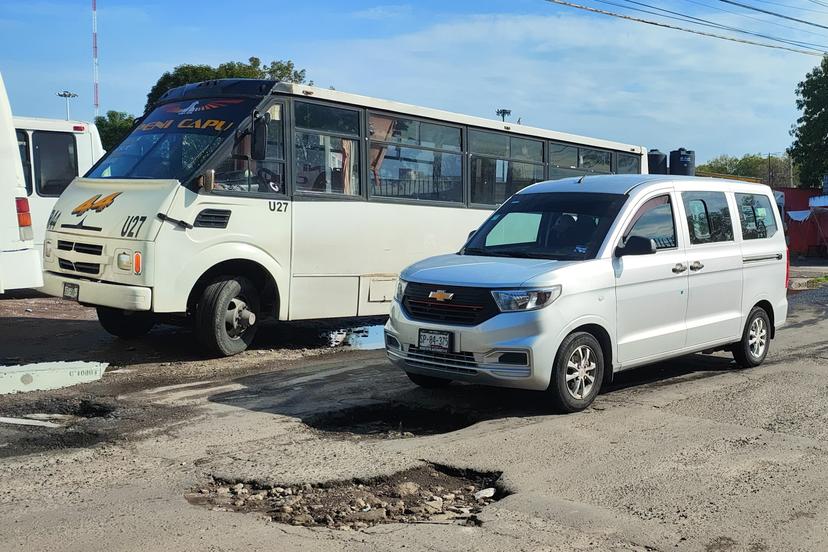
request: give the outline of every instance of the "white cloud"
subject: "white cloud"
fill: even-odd
[[[669,150],[682,145],[696,150],[699,160],[718,154],[782,150],[791,142],[787,132],[795,118],[794,87],[820,59],[679,33],[618,20],[565,14],[544,16],[506,15],[466,16],[417,31],[384,38],[310,42],[301,54],[301,64],[309,68],[316,82],[355,92],[493,118],[496,107],[508,107],[527,124]]]

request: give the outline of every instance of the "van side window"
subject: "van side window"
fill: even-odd
[[[623,237],[625,242],[629,236],[638,236],[654,240],[658,249],[668,249],[676,247],[676,234],[674,216],[669,194],[649,199],[636,213],[627,231]]]
[[[227,153],[219,162],[215,170],[215,190],[237,193],[285,194],[285,153],[283,104],[275,104],[266,109],[269,117],[265,160],[251,160],[251,134],[247,133],[239,137],[232,151]]]
[[[328,193],[350,196],[361,196],[361,189],[359,165],[360,151],[360,115],[359,111],[312,103],[294,102],[295,125],[294,148],[295,191],[305,192]]]
[[[681,196],[685,207],[691,243],[695,245],[702,244],[729,241],[733,241],[734,237],[731,216],[725,194],[721,192],[683,192]]]
[[[34,153],[35,188],[39,196],[58,197],[69,184],[78,174],[78,163],[77,158],[75,137],[72,133],[43,131],[34,131],[32,140]]]
[[[30,197],[33,191],[31,169],[31,160],[29,146],[29,140],[28,133],[23,130],[17,130],[16,133],[20,155],[22,163],[27,193]]]
[[[759,194],[746,194],[736,193],[735,196],[739,211],[739,215],[742,231],[743,239],[747,240],[767,238],[772,237],[777,231],[777,227],[772,204],[767,196]]]

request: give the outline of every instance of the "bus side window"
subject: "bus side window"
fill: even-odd
[[[68,185],[78,174],[78,166],[75,137],[72,133],[44,131],[34,131],[32,139],[34,154],[35,188],[39,196],[52,197],[58,197]]]
[[[361,196],[361,189],[359,165],[360,152],[359,145],[360,115],[358,111],[319,104],[298,101],[294,103],[295,119],[294,167],[295,175],[295,191],[309,193],[328,193],[353,196]]]
[[[17,130],[16,134],[18,142],[19,150],[22,163],[27,193],[27,195],[31,196],[33,192],[32,181],[32,176],[31,172],[32,166],[30,154],[28,133],[24,130]]]

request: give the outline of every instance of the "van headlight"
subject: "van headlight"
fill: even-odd
[[[501,312],[527,311],[540,309],[554,302],[561,294],[561,285],[556,285],[545,288],[533,289],[497,290],[491,292],[492,295],[498,307]]]
[[[395,295],[395,300],[401,303],[403,299],[408,282],[404,281],[406,280],[399,279],[397,285]]]

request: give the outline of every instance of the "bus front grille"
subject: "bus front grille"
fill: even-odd
[[[58,240],[57,245],[58,250],[63,251],[74,251],[79,253],[98,256],[102,255],[103,249],[103,245],[74,242],[63,240]]]
[[[490,292],[486,288],[457,287],[409,282],[406,288],[403,305],[409,317],[420,321],[462,325],[477,325],[496,315],[498,311]],[[451,299],[439,301],[430,296],[437,292],[451,295]]]
[[[60,269],[87,274],[97,275],[100,271],[100,264],[96,263],[78,262],[72,262],[66,259],[59,258],[58,261]]]

